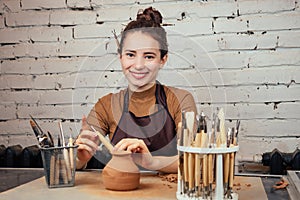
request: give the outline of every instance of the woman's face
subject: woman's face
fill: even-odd
[[[155,83],[159,70],[165,63],[167,59],[167,56],[161,59],[161,56],[159,48],[159,43],[149,35],[138,31],[136,32],[128,33],[123,43],[122,51],[120,56],[120,60],[122,67],[123,72],[126,77],[128,81],[129,87],[132,91],[140,92],[148,89]]]

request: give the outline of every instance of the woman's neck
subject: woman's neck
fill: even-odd
[[[151,82],[153,83],[149,83],[141,87],[136,87],[132,85],[129,85],[128,87],[130,91],[134,93],[139,92],[143,92],[148,90],[153,87],[156,83],[157,82]]]

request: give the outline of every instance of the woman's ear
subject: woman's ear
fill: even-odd
[[[161,69],[165,63],[166,63],[168,58],[168,54],[166,54],[161,60],[161,66],[162,64]]]

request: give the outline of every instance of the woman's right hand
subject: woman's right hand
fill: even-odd
[[[97,134],[90,130],[90,128],[88,124],[87,125],[87,120],[85,116],[83,116],[82,121],[82,128],[80,133],[78,137],[74,143],[78,145],[77,156],[78,160],[82,163],[87,163],[95,153],[98,147],[99,143],[99,139]]]

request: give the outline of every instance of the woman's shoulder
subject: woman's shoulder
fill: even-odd
[[[188,92],[190,91],[184,89],[171,86],[168,86],[164,85],[164,89],[167,97],[175,97],[179,100],[184,98],[188,96],[192,96],[191,92]]]
[[[115,101],[122,102],[120,101],[124,99],[125,92],[126,94],[126,89],[123,89],[115,93],[112,92],[105,95],[98,99],[98,102],[95,104],[101,104],[105,106],[109,106],[114,103],[118,103]]]
[[[166,95],[168,106],[171,106],[169,107],[174,108],[174,112],[176,112],[184,110],[188,111],[192,111],[196,112],[196,106],[194,98],[192,94],[192,93],[187,90],[179,88],[168,86],[164,86],[164,88]]]

